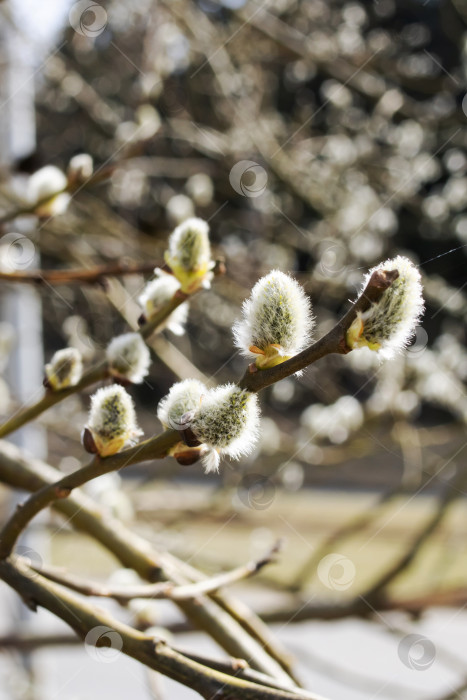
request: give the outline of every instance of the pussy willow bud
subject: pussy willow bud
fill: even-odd
[[[202,398],[201,403],[190,422],[190,428],[192,432],[204,446],[203,464],[206,472],[217,471],[220,461],[220,455],[227,455],[235,459],[247,454],[253,449],[258,438],[259,417],[260,413],[256,395],[244,390],[233,384],[229,384],[207,391]]]
[[[192,293],[202,287],[209,288],[213,274],[212,270],[215,264],[211,257],[210,244],[208,234],[209,229],[208,225],[204,220],[197,218],[190,218],[178,225],[169,238],[169,247],[165,254],[165,260],[180,283],[182,291],[188,294]]]
[[[66,192],[62,191],[66,189],[68,183],[67,178],[59,168],[49,165],[42,168],[29,177],[27,188],[27,197],[31,204],[38,204],[35,213],[39,216],[44,217],[62,214],[66,211],[71,196]]]
[[[72,157],[67,168],[68,182],[72,185],[80,185],[86,182],[92,176],[94,168],[92,156],[86,153],[82,153]]]
[[[56,352],[49,363],[45,365],[45,377],[44,384],[53,391],[57,391],[74,386],[80,381],[83,369],[81,353],[76,348],[66,348]]]
[[[157,416],[165,429],[171,429],[180,430],[186,427],[187,423],[181,419],[187,414],[196,411],[200,408],[202,396],[209,391],[201,381],[194,379],[188,379],[183,381],[175,383],[171,388],[168,394],[160,400],[157,410]]]
[[[195,379],[187,379],[173,385],[168,393],[159,403],[157,410],[157,416],[165,429],[177,430],[182,432],[189,428],[191,418],[200,407],[203,395],[208,391],[203,383]],[[181,464],[187,466],[192,464],[198,460],[201,454],[202,448],[197,441],[195,446],[186,444],[185,440],[179,442],[170,449],[169,453]]]
[[[83,442],[87,450],[96,452],[101,456],[107,456],[117,453],[125,447],[136,443],[138,437],[143,434],[137,425],[134,406],[132,399],[122,386],[114,385],[101,388],[91,397],[91,406],[88,423],[83,434]],[[87,433],[91,435],[94,449],[90,449],[89,440]]]
[[[138,333],[127,333],[116,337],[111,341],[107,348],[106,355],[110,374],[119,379],[123,379],[133,383],[141,383],[148,372],[150,364],[150,353],[148,348],[141,337]]]
[[[311,303],[298,282],[285,273],[275,270],[259,280],[253,288],[250,297],[243,303],[243,318],[235,323],[233,329],[235,343],[244,355],[256,357],[256,366],[261,369],[272,367],[283,362],[299,352],[309,343],[314,322],[311,309]]]
[[[396,258],[389,260],[370,270],[364,281],[362,290],[365,289],[373,273],[378,270],[387,271],[397,270],[398,276],[384,292],[378,302],[372,304],[366,312],[359,313],[347,332],[346,339],[348,347],[353,348],[367,347],[378,352],[383,358],[389,358],[396,352],[404,348],[413,335],[423,313],[424,305],[420,273],[414,264],[408,259],[398,255]]]
[[[144,320],[149,321],[163,306],[169,302],[180,289],[180,283],[175,277],[156,268],[155,273],[156,277],[147,283],[141,295],[139,296],[138,301],[143,310]],[[184,327],[188,313],[188,303],[181,303],[170,315],[163,324],[159,326],[160,330],[166,328],[176,335],[183,335],[185,331]]]

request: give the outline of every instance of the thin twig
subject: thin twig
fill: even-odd
[[[195,583],[176,586],[168,582],[128,587],[116,587],[89,581],[54,567],[31,567],[46,578],[87,596],[106,597],[116,599],[120,604],[125,604],[134,599],[167,599],[178,601],[194,599],[204,594],[212,593],[223,587],[227,586],[255,575],[264,567],[274,561],[279,550],[280,542],[277,542],[262,559],[252,561],[242,566]]]

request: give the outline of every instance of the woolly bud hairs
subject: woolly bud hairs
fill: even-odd
[[[165,429],[169,428],[179,430],[186,427],[186,423],[182,419],[185,414],[199,409],[201,404],[201,398],[208,391],[205,385],[197,379],[188,379],[174,384],[167,395],[160,400],[157,410],[157,416]]]
[[[258,438],[259,418],[260,414],[256,395],[244,390],[233,384],[228,384],[208,391],[203,397],[199,408],[196,412],[190,424],[190,428],[195,435],[206,447],[203,462],[207,472],[217,470],[220,461],[219,454],[225,454],[235,459],[252,451]]]
[[[244,355],[257,357],[256,363],[259,368],[270,367],[281,362],[298,353],[309,343],[314,322],[311,309],[311,302],[297,281],[288,275],[278,270],[274,270],[259,280],[253,288],[250,297],[243,303],[243,318],[235,323],[233,329],[235,343]]]
[[[156,277],[148,282],[138,300],[141,307],[147,320],[149,320],[166,304],[173,298],[176,292],[180,290],[180,284],[176,277],[157,269],[155,271]],[[165,323],[158,327],[161,329],[166,328],[177,335],[183,335],[188,312],[188,305],[184,302],[174,310],[165,322]]]
[[[139,333],[127,333],[116,337],[111,341],[107,349],[106,354],[110,373],[117,378],[122,378],[134,383],[141,383],[148,372],[150,361],[150,352]]]
[[[213,275],[212,270],[214,263],[211,259],[211,252],[208,234],[209,230],[208,224],[200,218],[190,218],[177,226],[169,238],[169,247],[165,255],[165,259],[175,275],[180,282],[182,291],[188,294],[203,286],[208,288]]]
[[[134,406],[132,399],[122,386],[116,385],[100,388],[91,398],[91,408],[87,428],[91,433],[98,453],[102,456],[108,456],[118,452],[128,445],[134,444],[142,433],[137,425]]]
[[[45,365],[46,384],[52,390],[57,391],[68,387],[75,386],[81,379],[83,367],[81,353],[75,348],[66,348],[56,352],[49,363]]]
[[[373,273],[378,270],[390,271],[397,270],[399,275],[382,295],[378,302],[373,304],[368,311],[359,314],[348,330],[346,340],[350,348],[368,347],[372,350],[376,351],[384,358],[389,358],[405,347],[412,337],[424,311],[424,303],[422,292],[421,276],[416,266],[408,259],[400,255],[371,269],[364,280],[362,290],[366,287]]]

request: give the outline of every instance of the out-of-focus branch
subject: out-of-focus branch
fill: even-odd
[[[8,282],[30,283],[56,285],[79,283],[90,284],[103,283],[106,277],[117,277],[136,274],[151,273],[157,265],[153,262],[140,263],[124,264],[118,263],[107,265],[99,265],[94,267],[82,269],[56,270],[43,270],[7,273],[0,271],[0,280]]]
[[[82,642],[76,636],[68,634],[53,634],[49,635],[41,634],[20,635],[12,634],[0,637],[0,650],[5,649],[17,650],[21,652],[29,652],[40,648],[52,646],[62,647],[63,646],[74,646]]]
[[[397,487],[379,497],[377,503],[373,505],[366,511],[357,515],[353,520],[345,523],[330,535],[309,557],[302,566],[291,583],[288,588],[293,592],[297,592],[303,589],[306,585],[310,577],[316,570],[319,563],[324,556],[340,541],[351,537],[366,529],[379,515],[381,507],[391,501],[393,498],[401,493],[401,489]]]
[[[98,184],[108,179],[111,175],[115,168],[115,165],[110,165],[105,167],[101,167],[90,177],[83,183],[78,186],[71,182],[61,189],[40,199],[33,203],[19,206],[0,217],[0,226],[13,220],[20,216],[27,215],[35,215],[36,211],[59,195],[67,192],[72,193],[78,190]]]
[[[401,597],[395,596],[381,597],[371,602],[371,607],[364,596],[341,603],[316,600],[309,602],[301,596],[294,598],[286,604],[258,611],[262,620],[269,624],[278,624],[286,622],[293,617],[295,623],[310,620],[321,620],[328,621],[345,619],[351,617],[369,618],[373,616],[375,612],[400,611],[416,618],[420,617],[424,612],[434,607],[449,607],[462,608],[467,602],[467,591],[465,587],[442,591],[436,591],[413,597]]]
[[[380,596],[392,581],[393,581],[410,566],[422,547],[446,517],[452,504],[457,499],[465,494],[460,489],[467,479],[467,473],[461,469],[447,484],[443,495],[440,500],[434,513],[411,544],[404,553],[364,594],[366,599],[372,602]]]

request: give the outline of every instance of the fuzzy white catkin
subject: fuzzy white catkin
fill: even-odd
[[[45,365],[45,373],[48,385],[52,390],[56,391],[74,386],[80,381],[82,375],[83,367],[81,353],[75,348],[65,348],[55,352],[50,362]]]
[[[259,280],[252,289],[251,296],[243,303],[243,318],[235,323],[233,329],[235,343],[244,355],[251,356],[258,355],[250,348],[256,348],[266,354],[269,346],[277,346],[278,354],[284,358],[297,354],[309,343],[314,323],[311,308],[311,302],[298,282],[288,275],[278,270],[274,270]]]
[[[86,153],[81,153],[72,157],[68,165],[67,172],[69,179],[77,183],[82,183],[91,178],[94,168],[93,159],[91,155]]]
[[[91,407],[87,427],[91,433],[98,452],[102,457],[117,453],[125,447],[134,444],[142,433],[137,424],[134,406],[131,396],[119,385],[100,388],[91,398]]]
[[[155,271],[156,277],[147,283],[138,299],[139,304],[142,308],[147,320],[149,320],[167,303],[172,299],[174,295],[180,288],[180,283],[173,275],[165,273],[157,268]],[[186,322],[188,313],[188,304],[184,302],[176,308],[159,328],[161,329],[166,328],[176,335],[183,335],[185,331],[184,326]]]
[[[194,379],[188,379],[176,383],[172,386],[168,394],[160,400],[157,410],[157,416],[165,429],[169,428],[178,430],[187,426],[181,418],[187,413],[198,410],[201,404],[202,396],[208,391],[205,385],[201,381]]]
[[[42,202],[37,212],[40,215],[57,215],[65,212],[70,200],[70,195],[66,192],[60,192],[67,187],[67,176],[56,166],[48,165],[38,170],[29,177],[27,187],[27,199],[32,204]],[[46,200],[50,197],[49,201]]]
[[[110,373],[114,376],[125,379],[133,383],[141,383],[148,372],[150,364],[150,354],[149,350],[141,336],[137,333],[127,333],[116,337],[111,341],[107,348],[106,353]]]
[[[213,275],[212,270],[214,263],[211,258],[211,251],[208,233],[209,229],[208,223],[199,218],[189,218],[175,228],[168,241],[169,246],[165,256],[165,260],[179,281],[183,292],[190,293],[201,287],[209,288]]]
[[[205,448],[202,459],[206,472],[217,471],[220,460],[220,455],[227,455],[234,459],[238,459],[243,455],[249,454],[253,449],[259,437],[259,424],[260,412],[256,395],[241,389],[234,384],[228,384],[210,390],[204,395],[199,408],[196,412],[190,424],[192,431]]]
[[[399,274],[398,278],[383,293],[379,301],[373,304],[368,311],[359,314],[347,333],[347,342],[349,347],[356,348],[366,346],[375,351],[384,359],[392,358],[396,352],[405,348],[415,332],[424,310],[424,302],[422,292],[421,276],[417,268],[409,259],[398,255],[396,258],[388,260],[370,270],[364,280],[362,290],[366,287],[373,273],[377,270],[382,270],[386,271],[397,270]]]

